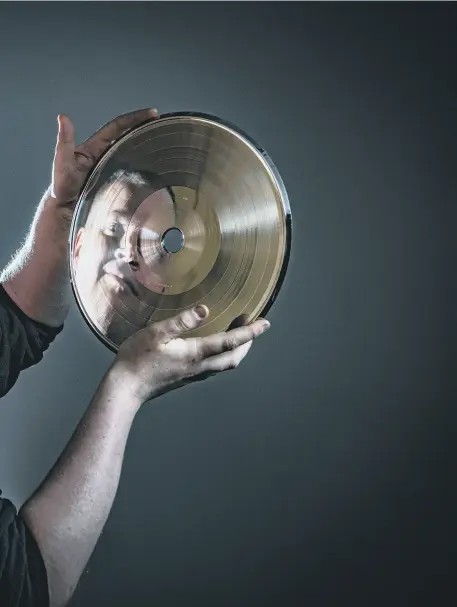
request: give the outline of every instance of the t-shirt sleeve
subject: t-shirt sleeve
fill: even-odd
[[[47,574],[44,562],[38,546],[31,532],[20,515],[10,501],[0,498],[0,607],[49,607],[49,599]]]
[[[0,397],[4,396],[15,384],[21,371],[30,367],[42,360],[44,353],[55,338],[61,331],[63,327],[53,328],[30,319],[11,299],[0,283]]]

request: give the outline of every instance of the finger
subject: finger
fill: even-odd
[[[58,130],[57,141],[55,151],[54,164],[58,166],[62,166],[73,162],[75,147],[75,132],[73,124],[69,117],[65,115],[59,114],[58,119]]]
[[[223,333],[220,333],[199,339],[198,348],[199,354],[201,358],[205,358],[218,355],[235,349],[242,345],[255,339],[268,330],[270,325],[265,319],[259,319],[249,325],[236,328]]]
[[[211,374],[218,373],[229,370],[233,370],[237,368],[248,353],[252,345],[253,341],[248,341],[233,350],[214,356],[205,359],[200,362],[198,366],[198,377],[201,373],[205,377]]]
[[[104,125],[93,135],[86,140],[80,147],[89,155],[96,160],[103,154],[114,141],[118,139],[129,130],[147,121],[158,117],[158,110],[149,108],[147,109],[138,110],[121,115]]]
[[[209,314],[207,306],[199,305],[194,308],[188,309],[171,318],[156,324],[154,327],[154,331],[158,331],[161,336],[162,343],[167,343],[173,339],[180,337],[184,334],[198,327],[206,319]]]
[[[246,313],[235,318],[230,325],[228,329],[229,330],[244,326],[248,324],[248,316]]]

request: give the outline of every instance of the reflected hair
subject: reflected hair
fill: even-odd
[[[102,191],[117,183],[128,186],[129,185],[136,187],[152,187],[154,191],[165,190],[168,192],[174,205],[176,201],[172,187],[165,183],[163,177],[158,174],[148,170],[142,169],[133,169],[121,166],[112,173],[110,175],[103,184],[101,188],[96,188],[94,183],[94,190],[88,192],[85,198],[85,204],[80,215],[79,221],[80,225],[85,225],[93,207],[92,204],[97,198]]]

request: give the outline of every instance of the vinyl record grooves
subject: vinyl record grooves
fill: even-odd
[[[193,113],[166,114],[128,133],[109,149],[92,172],[78,201],[70,235],[70,270],[75,297],[82,314],[99,339],[115,352],[124,340],[149,323],[162,320],[199,303],[207,305],[211,314],[204,325],[188,335],[205,335],[226,330],[236,317],[244,314],[249,322],[267,312],[278,292],[286,272],[291,240],[291,214],[286,192],[278,172],[265,152],[237,128],[211,116]]]

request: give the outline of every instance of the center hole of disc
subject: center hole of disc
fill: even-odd
[[[162,237],[162,246],[167,253],[177,253],[183,248],[184,244],[184,235],[180,229],[176,227],[172,227],[165,232]]]

